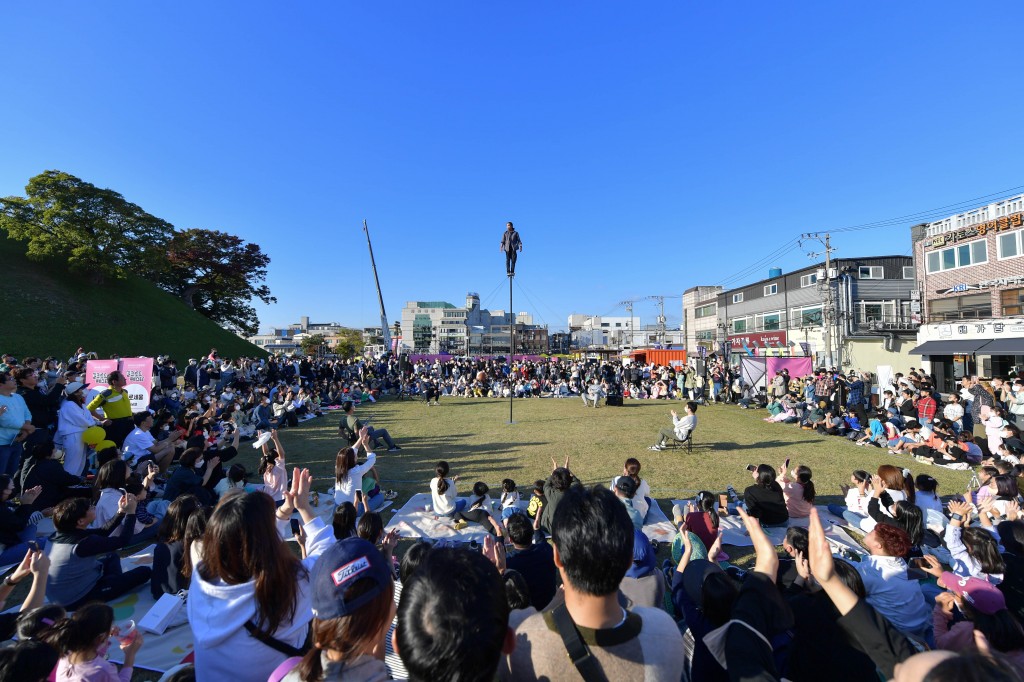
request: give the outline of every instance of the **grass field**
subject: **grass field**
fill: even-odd
[[[926,472],[938,479],[942,496],[963,491],[971,474],[925,465],[874,447],[858,447],[842,438],[826,437],[788,425],[763,423],[766,412],[742,410],[735,406],[700,407],[693,453],[678,448],[656,453],[648,450],[660,429],[671,424],[670,409],[682,410],[681,404],[662,401],[627,402],[623,407],[585,408],[579,399],[526,399],[513,402],[514,424],[509,425],[509,402],[500,400],[451,398],[432,408],[419,401],[384,401],[356,408],[361,420],[371,416],[374,427],[387,429],[403,449],[398,452],[379,452],[377,468],[384,486],[399,490],[398,507],[413,493],[425,492],[437,461],[444,458],[459,477],[460,492],[466,492],[479,479],[494,487],[505,477],[513,478],[527,496],[531,482],[550,474],[552,457],[561,465],[568,455],[572,471],[586,483],[608,485],[628,457],[637,457],[642,462],[642,473],[659,501],[691,495],[698,490],[723,491],[729,482],[741,491],[750,481],[745,465],[767,463],[777,467],[789,456],[793,465],[810,465],[821,502],[841,501],[840,485],[848,483],[852,469],[874,470],[881,464],[890,463],[909,468],[915,475]],[[317,478],[316,489],[329,488],[335,455],[341,443],[336,433],[340,411],[280,432],[289,465],[308,466]],[[255,451],[243,445],[242,463],[256,465]]]

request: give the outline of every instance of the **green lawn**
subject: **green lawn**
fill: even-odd
[[[560,465],[568,455],[572,471],[586,483],[610,483],[628,457],[637,457],[655,496],[661,500],[690,496],[699,489],[723,491],[730,482],[740,491],[748,484],[747,464],[769,463],[777,467],[786,459],[811,467],[821,503],[841,500],[840,484],[848,483],[852,469],[874,470],[882,463],[908,467],[916,475],[925,471],[938,479],[942,496],[963,491],[971,474],[920,464],[905,456],[894,456],[881,449],[856,446],[841,438],[823,436],[788,425],[764,423],[765,411],[746,411],[734,406],[702,406],[697,413],[699,423],[692,455],[681,449],[649,452],[659,429],[671,424],[669,409],[682,410],[681,404],[661,401],[627,402],[624,407],[585,408],[579,399],[527,399],[514,402],[514,424],[508,424],[509,402],[500,400],[451,398],[432,408],[419,401],[385,401],[356,408],[361,419],[373,415],[373,426],[387,428],[404,450],[378,453],[378,470],[384,486],[399,490],[398,506],[414,493],[426,492],[436,461],[446,459],[459,477],[460,491],[467,491],[479,479],[494,487],[510,476],[528,496],[530,483],[549,474],[553,457]],[[331,484],[334,456],[341,444],[336,432],[340,411],[280,432],[289,464],[309,467],[317,478],[316,489],[323,490]],[[255,466],[255,451],[243,445],[242,463]]]

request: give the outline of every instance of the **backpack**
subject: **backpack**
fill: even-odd
[[[358,439],[358,435],[349,423],[349,416],[343,417],[339,425],[339,434],[346,439],[349,445],[356,443]]]

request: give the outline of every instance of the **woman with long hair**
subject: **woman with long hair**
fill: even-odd
[[[781,469],[782,490],[790,518],[808,518],[813,507],[816,494],[811,469],[803,464],[793,470],[793,478],[789,477],[790,472],[786,470],[786,466],[784,463]]]
[[[291,487],[277,516],[287,519],[296,508],[303,520],[306,537],[306,558],[301,560],[292,553],[277,530],[274,501],[266,493],[233,493],[218,505],[209,519],[202,541],[201,554],[195,563],[187,607],[195,644],[195,662],[199,678],[262,682],[287,658],[299,654],[312,615],[309,571],[322,553],[335,542],[332,531],[310,508],[309,493],[312,477],[308,470],[294,469]]]
[[[188,589],[189,580],[183,573],[184,558],[186,554],[184,544],[189,519],[194,514],[205,514],[199,499],[195,495],[185,494],[171,502],[158,530],[153,559],[153,572],[151,578],[151,592],[155,600],[166,594],[176,594],[183,589]]]
[[[776,481],[776,470],[768,464],[760,464],[751,471],[754,483],[746,488],[743,495],[747,513],[752,517],[756,518],[763,524],[767,526],[783,526],[787,524],[789,519],[789,514],[782,489]]]
[[[363,476],[374,467],[376,459],[376,454],[370,450],[372,440],[369,435],[369,427],[363,427],[359,434],[359,439],[353,446],[342,448],[337,454],[335,464],[335,475],[334,496],[336,505],[348,502],[355,504],[359,515],[379,508],[384,501],[384,496],[379,493],[367,499],[363,498],[362,489]],[[367,455],[366,461],[362,464],[357,464],[357,453],[360,448],[366,449]]]

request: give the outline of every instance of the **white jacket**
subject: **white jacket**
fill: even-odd
[[[196,673],[198,682],[265,682],[269,675],[288,657],[249,635],[243,624],[256,617],[255,580],[232,586],[219,581],[209,582],[202,578],[202,559],[200,559],[193,574],[187,601],[188,620],[193,633]],[[307,627],[312,617],[309,574],[318,557],[336,541],[332,529],[319,517],[304,525],[308,554],[302,563],[307,573],[299,579],[294,619],[280,626],[272,637],[294,647],[300,647],[305,640]]]

